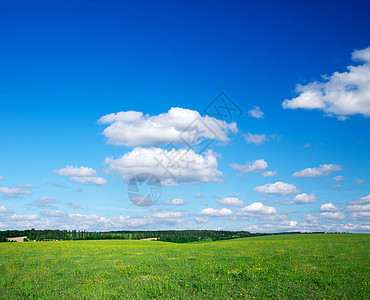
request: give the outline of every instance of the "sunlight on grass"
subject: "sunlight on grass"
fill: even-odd
[[[120,241],[77,241],[33,243],[0,243],[0,299],[31,298],[58,298],[71,299],[80,298],[97,299],[118,297],[136,299],[165,299],[169,298],[182,299],[309,299],[367,299],[369,272],[369,235],[351,234],[329,234],[307,235],[306,234],[257,237],[207,243],[177,244],[161,242],[124,240]]]

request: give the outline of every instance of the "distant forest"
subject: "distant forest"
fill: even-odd
[[[74,230],[70,231],[64,230],[38,230],[33,229],[29,230],[14,230],[0,231],[0,242],[6,242],[6,238],[27,236],[28,241],[70,240],[92,240],[115,239],[130,239],[137,240],[151,238],[159,238],[157,240],[178,243],[224,240],[247,237],[278,234],[283,234],[281,233],[251,233],[247,231],[199,230],[172,230],[150,231],[116,231],[100,232],[78,231]],[[288,232],[291,233],[301,233],[299,232]],[[320,234],[324,232],[316,232]]]

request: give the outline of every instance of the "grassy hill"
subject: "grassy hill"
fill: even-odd
[[[140,299],[310,299],[368,299],[369,291],[369,273],[370,235],[360,234],[318,234],[314,235],[291,234],[285,235],[254,237],[223,241],[181,244],[153,241],[115,240],[89,241],[74,241],[27,243],[0,243],[0,299],[38,298],[57,299],[115,299],[119,298]]]

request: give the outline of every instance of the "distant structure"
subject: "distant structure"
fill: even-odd
[[[154,241],[158,240],[158,237],[153,237],[155,238],[150,238],[140,239],[142,240],[146,240],[151,241],[156,240]]]
[[[15,237],[7,238],[5,239],[9,242],[24,242],[24,239],[27,239],[27,236],[22,236],[20,237]]]

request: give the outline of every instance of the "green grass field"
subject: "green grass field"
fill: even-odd
[[[142,299],[369,299],[369,249],[370,235],[352,234],[321,234],[303,235],[289,235],[255,237],[224,241],[187,244],[179,244],[151,241],[140,241],[128,240],[44,242],[34,243],[0,243],[0,299],[115,299],[119,298]]]

